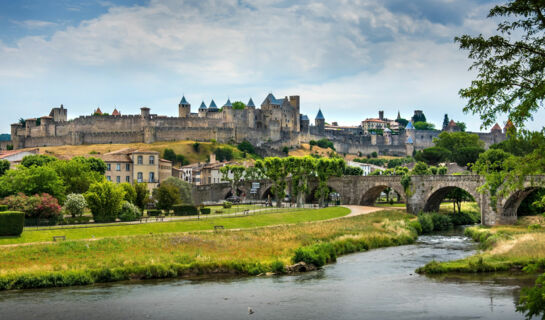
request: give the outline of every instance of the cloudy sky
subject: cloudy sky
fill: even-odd
[[[422,109],[430,121],[440,126],[445,112],[454,120],[465,121],[472,130],[480,129],[479,117],[461,113],[465,102],[456,94],[460,88],[467,86],[474,76],[468,69],[470,62],[452,41],[454,36],[463,34],[494,33],[496,23],[484,17],[496,1],[483,0],[352,0],[296,1],[274,0],[113,0],[109,1],[41,0],[0,1],[0,132],[9,132],[9,125],[18,119],[46,115],[52,107],[64,104],[70,118],[88,114],[98,107],[109,113],[116,107],[124,114],[138,113],[141,106],[149,106],[153,113],[174,116],[183,93],[196,111],[202,99],[208,104],[211,99],[222,105],[227,99],[247,101],[251,96],[259,105],[269,91],[278,96],[301,95],[302,112],[313,119],[318,109],[322,109],[327,121],[337,121],[341,124],[355,124],[384,110],[387,117],[395,117],[398,110],[408,119],[415,109]],[[534,123],[530,127],[541,127]]]

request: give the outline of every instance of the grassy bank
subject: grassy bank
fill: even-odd
[[[49,230],[45,229],[34,231],[26,231],[19,237],[0,237],[0,245],[15,244],[52,241],[52,236],[65,236],[67,240],[71,240],[100,238],[120,236],[182,232],[206,230],[213,230],[215,225],[223,225],[225,229],[242,228],[249,228],[272,225],[296,223],[329,219],[343,216],[348,214],[350,210],[343,207],[331,207],[322,209],[309,209],[280,213],[258,213],[254,215],[239,217],[234,217],[210,218],[198,220],[185,220],[166,222],[123,225],[82,227],[71,229],[59,229]]]
[[[0,250],[0,289],[17,289],[77,285],[124,280],[177,277],[219,273],[254,275],[266,272],[284,272],[285,266],[300,260],[318,265],[334,261],[338,255],[380,247],[412,243],[417,238],[416,233],[408,227],[410,216],[397,210],[393,210],[342,219],[242,230],[228,230],[217,232],[206,232],[151,234],[123,237],[107,238],[94,241],[69,241],[58,243],[5,247]]]
[[[445,262],[440,262],[432,261],[425,266],[417,270],[417,272],[430,274],[449,273],[472,273],[481,272],[514,271],[541,272],[545,269],[545,229],[529,217],[519,220],[518,225],[508,226],[496,226],[491,228],[478,226],[466,228],[465,234],[480,243],[481,251],[473,256],[463,259]]]

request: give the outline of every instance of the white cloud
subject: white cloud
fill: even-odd
[[[39,29],[49,27],[53,27],[58,26],[58,24],[54,22],[49,21],[37,20],[25,20],[23,21],[13,21],[13,23],[23,26],[29,29]]]

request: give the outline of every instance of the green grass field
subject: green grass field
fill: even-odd
[[[240,217],[232,217],[211,218],[199,220],[185,220],[179,221],[120,225],[110,226],[102,226],[83,228],[47,230],[43,230],[33,231],[25,230],[20,237],[0,237],[0,245],[52,241],[52,236],[65,236],[67,240],[72,240],[124,236],[181,232],[208,230],[213,230],[215,225],[223,225],[226,229],[241,228],[248,228],[281,224],[290,224],[304,222],[330,219],[347,215],[351,211],[343,207],[332,207],[321,209],[306,209],[298,211],[279,213],[266,213]]]

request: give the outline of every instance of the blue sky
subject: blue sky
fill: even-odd
[[[196,111],[202,99],[208,104],[212,98],[220,105],[228,99],[247,101],[251,96],[259,105],[269,91],[278,96],[301,95],[302,112],[313,119],[318,109],[322,109],[327,121],[337,121],[341,124],[356,124],[368,117],[374,117],[383,109],[388,117],[395,117],[398,110],[408,119],[415,109],[422,109],[430,121],[440,125],[445,113],[456,120],[466,122],[471,130],[479,130],[480,122],[477,116],[461,113],[465,102],[457,96],[458,90],[468,85],[474,76],[468,69],[470,62],[453,42],[454,36],[462,34],[494,33],[496,22],[485,18],[494,1],[477,0],[328,0],[324,1],[244,0],[140,0],[83,1],[67,0],[3,1],[0,6],[0,132],[9,132],[9,125],[18,119],[46,115],[52,107],[64,104],[70,118],[89,114],[98,107],[109,113],[116,107],[124,114],[138,113],[141,106],[149,106],[155,114],[176,115],[178,103],[183,93]],[[530,123],[529,128],[539,129],[542,124]],[[500,125],[507,119],[499,118]]]

